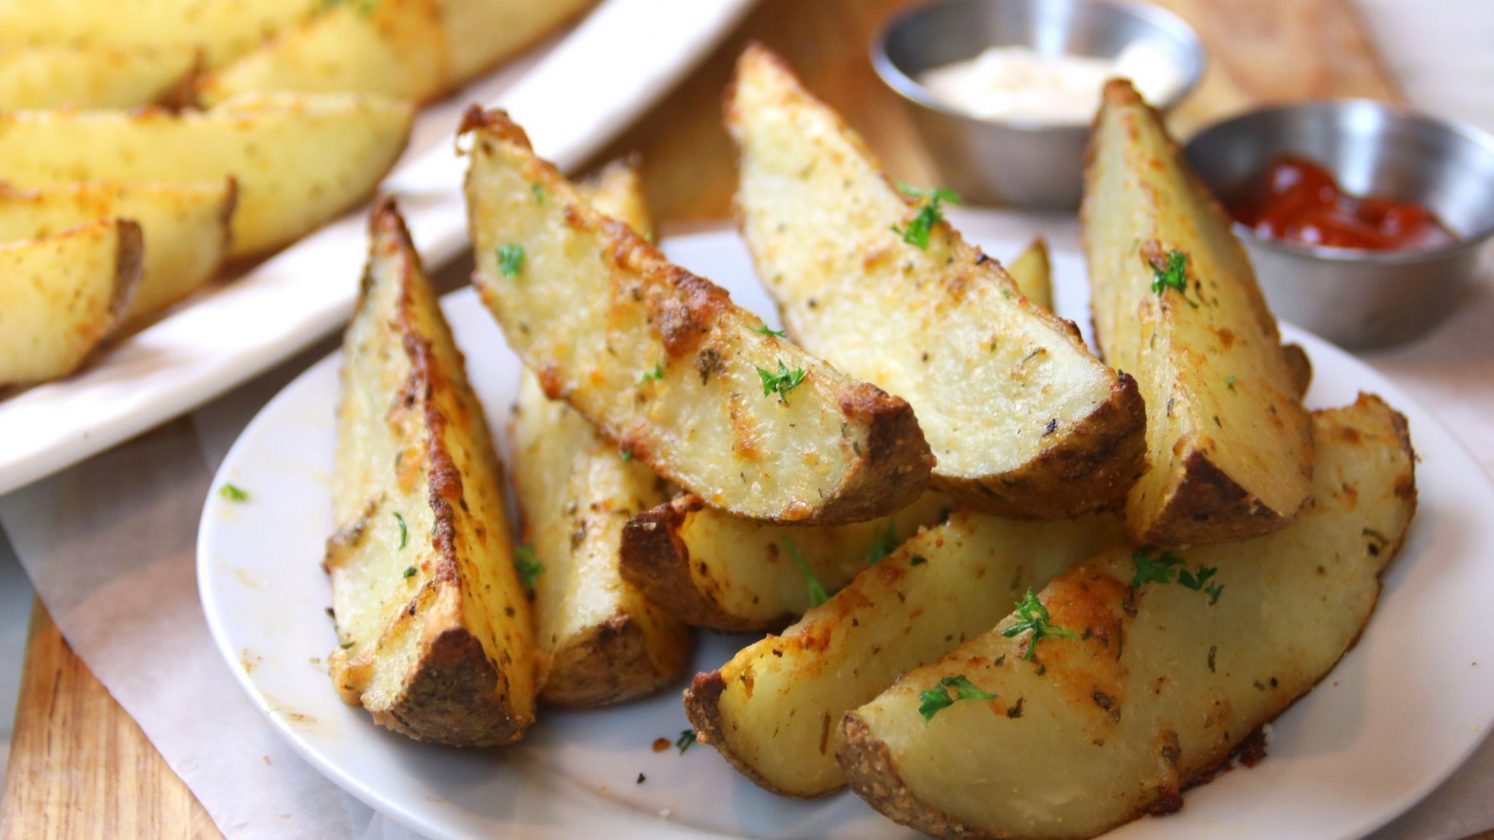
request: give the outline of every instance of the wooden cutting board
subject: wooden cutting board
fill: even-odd
[[[741,28],[694,74],[598,160],[635,150],[643,154],[650,201],[666,231],[729,219],[735,157],[720,123],[719,103],[734,57],[748,40],[760,40],[790,59],[811,89],[841,111],[877,151],[889,171],[913,183],[938,183],[938,173],[898,99],[882,86],[869,67],[867,44],[889,15],[908,0],[764,0]],[[28,652],[0,815],[0,838],[146,837],[176,838],[220,836],[203,810],[133,723],[69,649],[43,610],[38,608]],[[1158,0],[1197,27],[1210,51],[1209,68],[1200,88],[1174,112],[1175,128],[1181,133],[1260,103],[1329,96],[1362,96],[1396,100],[1399,96],[1350,0]]]

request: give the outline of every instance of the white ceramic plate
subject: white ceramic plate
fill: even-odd
[[[648,700],[609,710],[544,714],[523,743],[503,750],[463,751],[418,744],[373,726],[363,712],[340,703],[319,660],[337,644],[328,618],[329,586],[319,564],[330,523],[329,485],[338,358],[334,355],[313,366],[269,403],[233,446],[214,483],[235,482],[253,495],[244,505],[209,496],[199,528],[198,571],[202,599],[216,642],[247,693],[306,759],[359,799],[421,832],[437,837],[816,837],[869,839],[911,836],[847,793],[808,803],[774,796],[750,784],[706,746],[654,753],[649,745],[660,736],[672,741],[687,726],[676,686]],[[1494,638],[1486,631],[1487,594],[1494,591],[1494,566],[1484,561],[1494,540],[1494,490],[1466,452],[1437,422],[1383,377],[1323,341],[1289,328],[1286,336],[1305,345],[1317,370],[1309,401],[1315,408],[1349,403],[1360,389],[1379,393],[1406,414],[1419,455],[1420,510],[1405,548],[1387,576],[1384,597],[1363,639],[1318,688],[1275,722],[1268,759],[1252,770],[1232,772],[1186,795],[1186,808],[1170,817],[1142,819],[1114,832],[1114,838],[1342,838],[1362,836],[1406,809],[1444,779],[1479,742],[1494,715]],[[501,430],[514,392],[519,363],[469,289],[450,294],[444,305],[493,428]],[[712,232],[665,243],[676,260],[727,287],[737,302],[777,322],[735,234]],[[1055,269],[1060,312],[1087,324],[1083,266],[1075,254],[1057,252]],[[714,669],[750,638],[703,632],[691,671]],[[984,239],[988,253],[1010,256],[1025,242]]]
[[[75,376],[0,399],[0,494],[70,465],[205,402],[292,355],[347,320],[365,247],[365,208],[360,208],[271,258],[231,284],[215,288],[114,347],[94,365]],[[472,102],[497,102],[524,125],[537,151],[565,168],[581,164],[662,94],[712,46],[756,0],[605,0],[576,27],[425,111],[418,118],[408,152],[381,189],[400,196],[402,210],[429,266],[435,268],[459,253],[466,244],[465,213],[460,191],[462,167],[453,152],[452,133],[464,108]]]

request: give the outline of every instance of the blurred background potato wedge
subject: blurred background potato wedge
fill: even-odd
[[[1109,368],[1091,353],[1073,326],[1023,297],[999,265],[963,240],[938,214],[937,203],[951,199],[944,192],[913,199],[890,183],[859,137],[835,113],[807,93],[781,59],[757,45],[744,51],[726,99],[726,121],[740,154],[737,214],[760,278],[777,302],[790,337],[846,373],[867,380],[910,402],[935,456],[934,485],[981,509],[1011,515],[1056,519],[1108,506],[1124,494],[1144,468],[1144,407],[1132,379]]]
[[[566,404],[546,397],[534,373],[523,369],[509,432],[512,448],[511,476],[525,544],[533,550],[536,636],[540,652],[540,698],[564,706],[597,706],[620,702],[652,692],[679,675],[686,665],[693,639],[688,626],[651,603],[619,574],[622,529],[632,514],[664,502],[669,485],[638,461],[624,461],[616,445],[598,434],[589,422]],[[635,162],[614,161],[580,186],[597,210],[648,236],[652,231]]]
[[[555,31],[596,4],[597,0],[548,0],[540,4],[528,0],[441,0],[447,43],[446,47],[449,70],[453,83],[463,82],[490,69]]]
[[[837,524],[874,518],[903,507],[924,490],[932,458],[908,403],[844,375],[794,345],[767,333],[759,318],[735,306],[720,288],[674,265],[627,226],[597,214],[550,165],[534,156],[521,129],[500,112],[473,108],[464,121],[471,159],[466,184],[470,231],[476,258],[474,285],[515,351],[538,375],[548,397],[565,399],[631,456],[715,506],[751,518],[809,524]]]
[[[1037,237],[1033,242],[1012,260],[1007,266],[1007,272],[1023,295],[1037,305],[1050,312],[1053,312],[1053,297],[1049,254],[1046,242],[1042,237]]]
[[[886,816],[934,836],[969,838],[1069,838],[1094,836],[1146,812],[1167,813],[1182,805],[1181,791],[1213,773],[1242,741],[1313,687],[1357,640],[1378,600],[1381,573],[1398,551],[1416,505],[1414,457],[1403,418],[1374,396],[1362,395],[1353,406],[1314,413],[1318,458],[1312,503],[1290,526],[1248,542],[1199,546],[1164,557],[1154,549],[1107,551],[1059,576],[1040,594],[1053,624],[1076,637],[1034,639],[1010,618],[930,665],[910,671],[882,695],[846,716],[839,760],[853,789]],[[956,700],[926,722],[919,709],[926,691],[948,691],[942,681],[960,678],[996,699]],[[1187,586],[1183,572],[1202,576],[1222,591]],[[1142,576],[1146,561],[1178,572],[1169,577]]]
[[[937,659],[967,638],[988,631],[1029,587],[1040,587],[1067,567],[1122,538],[1120,519],[1107,512],[1065,522],[1014,520],[972,512],[956,512],[944,523],[921,530],[884,560],[865,570],[824,605],[810,609],[798,623],[742,650],[717,671],[697,676],[685,697],[686,713],[703,738],[753,781],[775,792],[802,797],[822,795],[845,784],[834,756],[841,741],[840,720],[844,714],[881,693],[901,672]]]
[[[1107,84],[1088,156],[1081,218],[1091,284],[1095,334],[1107,362],[1136,376],[1147,407],[1146,441],[1150,467],[1127,496],[1127,516],[1133,536],[1140,542],[1171,546],[1245,539],[1279,529],[1292,520],[1309,496],[1313,459],[1310,422],[1298,396],[1303,371],[1281,349],[1277,325],[1257,285],[1249,262],[1223,211],[1189,169],[1159,118],[1126,81]]]
[[[141,279],[126,318],[134,325],[187,296],[211,280],[227,251],[231,218],[237,193],[232,178],[214,183],[120,184],[80,184],[25,190],[0,185],[0,242],[46,237],[55,232],[103,218],[128,218],[140,225],[144,246]]]
[[[696,495],[684,494],[632,517],[623,533],[622,574],[657,604],[689,624],[727,631],[778,630],[798,618],[812,605],[811,591],[816,585],[833,594],[870,564],[882,559],[923,526],[935,524],[954,507],[951,499],[930,491],[907,507],[881,519],[839,526],[805,526],[780,525],[742,518],[708,507]],[[801,568],[788,547],[789,542],[808,570]]]
[[[43,109],[70,106],[81,108],[124,108],[154,104],[183,89],[198,66],[198,50],[188,44],[156,47],[70,46],[0,47],[0,110]]]
[[[244,97],[205,112],[21,111],[0,114],[0,180],[21,188],[85,182],[137,183],[171,181],[220,181],[232,176],[238,184],[238,203],[233,218],[229,258],[255,255],[290,243],[367,197],[404,148],[414,113],[408,105],[376,97],[345,95],[308,96],[276,94]]]
[[[344,337],[332,489],[335,532],[328,541],[324,566],[331,577],[335,624],[341,644],[328,659],[334,685],[348,703],[368,709],[375,722],[416,739],[461,746],[489,746],[517,741],[534,719],[536,668],[529,597],[516,570],[503,493],[502,468],[435,294],[392,202],[383,202],[372,214],[370,256],[354,318]]]
[[[61,378],[75,371],[121,322],[140,281],[142,252],[141,228],[129,220],[104,219],[39,239],[0,244],[0,357],[0,388]]]

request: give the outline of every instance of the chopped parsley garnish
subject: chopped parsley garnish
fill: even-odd
[[[1072,631],[1052,624],[1050,613],[1029,588],[1022,600],[1017,603],[1017,613],[1020,619],[1001,632],[1004,637],[1011,638],[1029,631],[1030,636],[1024,660],[1033,660],[1037,642],[1044,638],[1056,638],[1073,639],[1078,638]]]
[[[776,394],[785,402],[787,393],[802,384],[807,372],[802,367],[791,371],[779,359],[777,373],[761,368],[756,368],[762,383],[764,396]]]
[[[529,545],[521,545],[515,549],[513,561],[515,567],[519,574],[521,583],[526,590],[533,591],[536,579],[546,568],[537,558],[533,547]]]
[[[910,557],[910,566],[917,566],[922,565],[927,562],[926,558],[921,555],[915,554]]]
[[[920,705],[918,710],[927,725],[938,712],[952,705],[959,700],[973,700],[988,701],[996,699],[997,695],[980,690],[970,683],[964,674],[942,678],[936,687],[919,693]],[[950,689],[954,689],[954,696],[950,695]]]
[[[786,332],[781,330],[775,330],[765,324],[759,327],[757,331],[759,334],[781,338],[786,338]]]
[[[497,256],[500,270],[503,276],[511,278],[517,275],[522,271],[525,261],[525,251],[523,245],[518,243],[509,243],[500,247],[497,251]]]
[[[829,596],[827,592],[817,578],[797,546],[785,536],[782,541],[783,547],[798,568],[802,575],[806,578],[809,603],[811,607],[818,606],[826,602]]]
[[[1187,289],[1187,255],[1180,250],[1173,250],[1167,253],[1165,264],[1160,266],[1155,260],[1150,261],[1154,276],[1151,288],[1156,295],[1161,296],[1170,288],[1178,291],[1191,306],[1197,308],[1198,304],[1186,297]]]
[[[936,188],[929,190],[921,190],[899,181],[898,190],[911,197],[926,199],[925,203],[905,228],[893,227],[893,232],[900,234],[904,242],[924,250],[928,247],[930,233],[934,225],[943,219],[941,204],[945,202],[957,205],[961,203],[961,197],[956,193],[948,189]]]
[[[635,456],[631,449],[624,449],[620,451],[620,456],[622,461],[627,462],[634,460]]]
[[[402,577],[406,579],[413,577],[417,574],[418,570],[416,566],[409,566],[403,571]]]
[[[674,743],[682,756],[688,748],[697,742],[697,733],[692,729],[687,729],[682,731]]]
[[[1175,582],[1193,591],[1201,591],[1210,596],[1210,606],[1216,604],[1224,588],[1221,584],[1209,582],[1218,571],[1217,567],[1200,566],[1195,570],[1191,571],[1184,567],[1182,558],[1167,551],[1158,551],[1154,557],[1150,548],[1143,548],[1134,552],[1132,558],[1137,571],[1130,585],[1134,591],[1147,583],[1169,584]]]
[[[355,13],[362,17],[367,18],[372,15],[378,4],[378,0],[318,0],[314,5],[314,13],[325,13],[339,6],[347,5],[352,7]]]
[[[874,531],[873,540],[864,557],[866,565],[875,565],[884,559],[898,547],[899,543],[896,527],[895,516],[887,520],[885,529]]]
[[[394,511],[393,516],[398,526],[400,537],[398,549],[403,549],[408,545],[408,526],[402,514]]]
[[[658,362],[654,367],[644,372],[637,384],[641,386],[650,382],[663,380],[664,374],[664,366],[663,362]]]
[[[237,503],[247,502],[251,495],[245,490],[232,483],[226,483],[221,485],[218,491],[219,496],[229,501]]]
[[[531,184],[531,191],[536,204],[543,204],[546,194],[544,188],[538,183]]]
[[[1227,388],[1232,391],[1234,390],[1234,386],[1237,380],[1237,379],[1233,374],[1225,376],[1224,381]]]

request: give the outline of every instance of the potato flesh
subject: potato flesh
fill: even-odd
[[[245,256],[278,247],[306,233],[368,195],[402,150],[413,114],[407,106],[375,97],[270,95],[243,98],[205,112],[175,115],[164,112],[14,112],[0,115],[0,179],[20,188],[84,182],[220,181],[234,176],[239,186],[238,206],[233,218],[230,256]]]
[[[38,238],[103,218],[129,218],[140,225],[144,243],[142,277],[128,313],[128,320],[137,323],[191,293],[212,278],[226,251],[235,191],[228,181],[214,183],[124,185],[116,184],[75,185],[29,191],[0,187],[0,242]]]
[[[543,3],[534,3],[527,0],[442,0],[451,76],[457,81],[466,80],[486,70],[528,46],[566,21],[593,5],[597,0],[547,0]]]
[[[1295,380],[1281,349],[1276,324],[1260,293],[1248,261],[1221,210],[1191,174],[1154,113],[1123,82],[1110,85],[1094,136],[1082,212],[1091,282],[1096,336],[1108,363],[1135,375],[1148,409],[1147,438],[1150,469],[1131,490],[1126,506],[1133,535],[1142,542],[1172,545],[1242,539],[1281,527],[1297,513],[1309,493],[1312,465],[1310,422],[1298,399]],[[1186,254],[1188,292],[1153,290],[1159,266],[1175,251]],[[1199,501],[1221,488],[1228,496],[1237,486],[1242,496],[1210,505]]]
[[[881,563],[865,570],[823,606],[813,608],[780,636],[771,636],[742,650],[718,671],[724,686],[717,703],[724,738],[714,746],[751,770],[760,784],[791,795],[817,796],[845,784],[834,756],[842,738],[839,723],[843,714],[876,696],[903,671],[938,658],[966,638],[987,631],[1029,587],[1040,587],[1051,577],[1119,537],[1119,521],[1111,514],[1096,514],[1061,523],[1013,520],[975,513],[953,513],[946,523],[922,530]]]
[[[763,282],[778,303],[790,335],[839,369],[883,387],[912,404],[937,460],[935,477],[999,484],[1001,477],[1032,462],[1046,449],[1063,446],[1069,432],[1110,401],[1117,374],[1096,359],[1069,328],[1022,298],[1008,276],[943,222],[933,225],[926,249],[907,243],[895,229],[911,224],[917,204],[897,191],[838,116],[811,98],[776,60],[759,49],[744,54],[727,108],[728,126],[741,151],[738,203],[743,230]]]
[[[1238,743],[1315,685],[1362,632],[1378,597],[1380,573],[1398,548],[1415,507],[1413,458],[1401,419],[1377,398],[1362,396],[1354,406],[1315,414],[1318,462],[1313,505],[1285,530],[1249,542],[1198,547],[1179,552],[1184,568],[1216,567],[1214,581],[1225,587],[1217,600],[1178,584],[1145,583],[1132,599],[1129,585],[1136,570],[1129,548],[1108,551],[1057,578],[1041,595],[1054,624],[1091,637],[1086,641],[1042,639],[1032,661],[1023,661],[1029,634],[1009,639],[994,631],[972,639],[934,664],[906,673],[893,687],[853,713],[868,743],[885,745],[907,798],[862,787],[857,791],[898,820],[935,834],[981,837],[1086,837],[1139,815],[1153,800],[1174,794],[1218,765]],[[998,697],[994,702],[957,701],[925,725],[918,712],[919,693],[956,674]],[[847,748],[846,763],[865,767],[865,756]],[[1020,704],[1019,718],[1007,713]]]
[[[82,108],[120,108],[152,104],[168,92],[184,83],[196,65],[197,51],[185,46],[138,49],[66,47],[53,46],[10,49],[0,52],[0,110],[56,108],[70,105]]]
[[[73,372],[119,323],[140,278],[141,239],[139,228],[131,221],[103,220],[46,238],[0,245],[0,373],[0,387],[55,379]]]
[[[1008,264],[1007,269],[1009,274],[1021,293],[1035,304],[1048,311],[1053,311],[1053,301],[1051,277],[1051,269],[1046,242],[1040,237],[1035,240]]]
[[[481,412],[430,285],[391,206],[376,211],[369,268],[360,305],[345,338],[333,485],[334,536],[327,550],[337,628],[344,646],[331,655],[332,679],[345,698],[369,708],[377,720],[419,738],[457,744],[490,744],[514,740],[533,719],[535,681],[530,603],[515,571],[498,466]],[[440,643],[454,638],[477,641],[477,660],[436,659]],[[461,696],[412,694],[435,673],[437,685]],[[476,682],[486,692],[479,696],[457,690]],[[497,712],[464,716],[464,707]]]
[[[206,66],[212,67],[253,48],[281,28],[305,16],[312,9],[307,0],[131,0],[126,4],[115,0],[69,0],[55,3],[30,0],[0,0],[0,44],[11,46],[75,45],[146,49],[159,47],[201,49]]]
[[[475,115],[467,195],[476,262],[474,285],[517,353],[539,375],[550,397],[565,399],[619,445],[669,479],[702,496],[709,504],[752,518],[812,522],[830,517],[868,519],[902,506],[920,491],[928,461],[922,439],[898,433],[892,446],[873,446],[872,431],[883,416],[912,420],[906,405],[843,375],[788,342],[760,332],[762,321],[732,304],[723,291],[675,267],[623,225],[605,222],[552,167],[534,157],[506,118],[495,113]],[[805,372],[801,383],[785,395],[765,395],[758,369],[777,371],[777,364]],[[504,270],[501,249],[522,249],[522,264]],[[870,480],[870,471],[890,462],[897,466],[895,474]],[[857,406],[874,403],[864,415]]]

